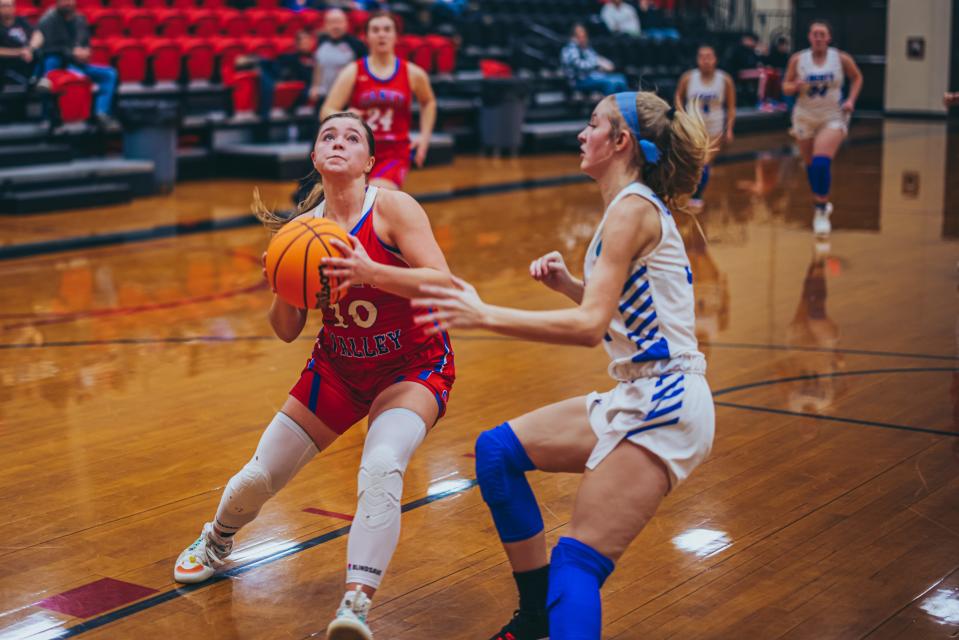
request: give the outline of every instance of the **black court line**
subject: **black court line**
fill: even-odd
[[[157,595],[114,611],[90,619],[61,631],[56,635],[43,635],[50,638],[68,638],[76,636],[200,590],[231,578],[242,575],[256,568],[270,564],[349,534],[350,524],[339,528],[297,544],[289,548],[225,571],[202,583],[187,585]],[[471,489],[477,485],[477,480],[470,479],[462,487],[422,498],[403,505],[400,511],[407,512],[446,498],[460,494]]]
[[[259,221],[252,214],[225,218],[167,225],[87,236],[79,236],[4,246],[0,246],[0,260],[5,260],[100,247],[149,241],[158,239],[227,230],[259,225]],[[524,190],[562,186],[588,182],[592,179],[581,173],[541,178],[536,178],[429,192],[412,195],[416,200],[425,204],[478,196],[492,195]],[[712,164],[724,164],[754,159],[761,154],[790,155],[793,148],[785,145],[771,150],[749,151],[717,157]]]
[[[959,372],[959,368],[949,367],[930,367],[926,368],[901,368],[879,369],[823,373],[773,379],[729,387],[712,392],[714,397],[749,389],[786,383],[810,380],[826,377],[841,377],[899,373],[946,372]]]
[[[275,339],[273,335],[259,335],[226,337],[205,335],[190,337],[144,338],[126,338],[107,340],[53,341],[38,344],[30,343],[14,343],[0,344],[0,350],[34,349],[121,345],[179,344],[202,343],[227,343],[234,342],[267,341]],[[709,347],[729,349],[784,351],[824,352],[883,357],[893,357],[950,361],[959,361],[959,356],[902,352],[878,351],[859,349],[825,348],[753,343],[730,343],[714,342]],[[455,335],[456,341],[514,341],[520,339],[505,336],[480,334],[481,335]],[[315,337],[301,336],[298,341],[315,341]]]
[[[779,350],[785,351],[818,352],[822,353],[829,352],[846,354],[891,357],[900,357],[920,359],[951,361],[959,361],[959,356],[955,356],[936,354],[921,354],[902,352],[876,351],[861,349],[831,348],[781,345],[777,344],[738,343],[714,342],[706,346],[732,349]]]
[[[959,432],[941,430],[889,423],[826,415],[794,411],[719,401],[714,401],[717,406],[783,415],[809,418],[824,421],[839,422],[863,426],[908,431],[951,437],[959,437]]]

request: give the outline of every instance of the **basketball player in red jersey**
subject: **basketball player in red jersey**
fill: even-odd
[[[374,133],[377,151],[376,162],[370,175],[370,185],[400,189],[410,168],[411,145],[409,136],[412,117],[412,95],[420,102],[419,137],[415,147],[415,164],[422,167],[427,155],[431,136],[436,120],[436,100],[427,74],[422,68],[395,55],[397,28],[394,19],[389,13],[381,12],[373,15],[367,23],[366,32],[370,55],[342,69],[321,109],[321,118],[347,108],[361,115]]]
[[[348,540],[346,594],[327,632],[329,638],[369,640],[373,636],[366,622],[371,598],[379,586],[399,539],[403,475],[412,454],[444,412],[455,375],[452,350],[447,334],[428,335],[414,321],[409,299],[424,284],[452,285],[447,262],[433,235],[424,209],[405,192],[378,189],[366,183],[374,162],[373,132],[353,113],[338,113],[323,119],[311,158],[322,180],[299,206],[300,215],[327,218],[350,230],[351,247],[333,239],[345,256],[324,259],[324,273],[338,279],[346,296],[323,311],[323,325],[308,362],[281,409],[264,431],[253,457],[227,484],[213,521],[205,524],[199,538],[178,557],[173,574],[177,582],[196,583],[212,577],[232,550],[234,534],[254,519],[265,502],[285,485],[312,458],[363,417],[370,417],[358,477],[358,504]],[[274,295],[268,318],[277,336],[288,343],[296,339],[306,325],[307,311],[295,308]],[[275,231],[285,221],[258,204],[263,222]]]

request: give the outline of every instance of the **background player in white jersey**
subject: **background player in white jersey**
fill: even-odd
[[[713,144],[704,167],[701,180],[689,203],[692,209],[702,208],[702,196],[709,179],[711,161],[724,142],[731,142],[734,136],[733,132],[736,114],[736,99],[735,88],[732,78],[726,73],[717,69],[717,58],[714,48],[709,45],[701,45],[697,52],[697,68],[686,72],[680,77],[675,96],[675,106],[691,112],[695,99]]]
[[[456,278],[457,288],[421,287],[425,296],[414,305],[433,309],[417,319],[436,332],[447,327],[480,327],[528,340],[587,346],[603,343],[611,359],[609,374],[618,382],[610,391],[575,397],[536,410],[481,434],[476,443],[477,478],[512,566],[519,591],[520,609],[494,639],[600,639],[602,620],[599,590],[623,552],[649,521],[666,493],[677,487],[710,452],[714,430],[714,408],[695,334],[693,278],[678,228],[665,203],[678,207],[698,183],[710,141],[699,111],[677,111],[650,91],[610,95],[598,104],[580,138],[583,171],[598,182],[606,210],[587,252],[583,281],[571,276],[559,252],[551,252],[530,264],[531,276],[573,300],[577,307],[548,311],[524,311],[485,304],[470,285]],[[548,560],[542,518],[524,472],[537,468],[545,471],[584,473],[569,526]]]
[[[833,209],[829,199],[831,180],[831,162],[848,130],[848,123],[863,85],[863,76],[851,55],[829,46],[831,39],[831,28],[825,21],[813,21],[810,26],[808,37],[811,48],[795,53],[790,59],[783,85],[783,92],[788,95],[798,95],[793,113],[791,133],[797,140],[815,202],[813,226],[815,234],[824,235],[831,231],[830,215]],[[848,98],[842,100],[842,85],[848,76],[850,83]]]

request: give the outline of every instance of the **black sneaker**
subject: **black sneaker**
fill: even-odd
[[[548,640],[549,633],[548,620],[548,613],[544,610],[538,610],[530,611],[516,610],[512,619],[497,633],[489,640]]]

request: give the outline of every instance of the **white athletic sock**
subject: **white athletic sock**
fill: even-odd
[[[415,412],[401,407],[383,411],[371,424],[364,446],[358,478],[358,505],[349,536],[347,556],[347,583],[358,583],[378,588],[397,545],[400,533],[400,513],[403,484],[403,474],[413,453],[422,442],[426,434],[425,422]]]

